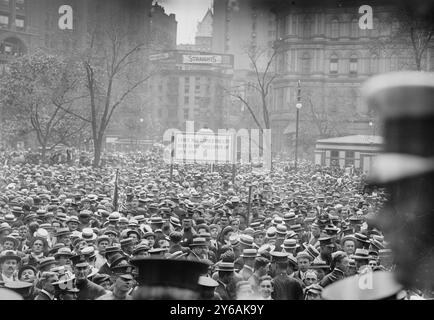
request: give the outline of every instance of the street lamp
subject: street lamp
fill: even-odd
[[[295,149],[295,168],[297,171],[298,152],[298,145],[299,125],[299,112],[302,107],[301,98],[301,84],[299,79],[298,84],[297,102],[296,105],[296,130]]]

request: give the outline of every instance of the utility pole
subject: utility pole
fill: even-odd
[[[295,149],[295,170],[297,170],[298,154],[298,146],[299,126],[299,112],[302,106],[301,101],[301,83],[299,79],[298,82],[297,99],[296,110],[296,130]]]

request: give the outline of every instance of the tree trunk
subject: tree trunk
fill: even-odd
[[[46,143],[41,143],[41,163],[46,163]]]
[[[101,159],[102,145],[102,140],[98,138],[99,139],[94,139],[94,156],[93,167],[95,168],[99,167]]]

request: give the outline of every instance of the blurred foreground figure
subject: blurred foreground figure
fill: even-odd
[[[129,262],[138,269],[138,275],[136,278],[138,285],[134,290],[132,295],[134,300],[196,300],[200,299],[200,293],[199,278],[207,273],[208,265],[204,263],[195,261],[169,259],[147,258],[134,258]]]
[[[360,275],[337,283],[324,290],[323,297],[327,299],[342,299],[346,297],[352,299],[387,299],[395,296],[400,290],[399,284],[408,290],[419,289],[431,292],[434,287],[434,278],[431,273],[434,268],[434,152],[433,144],[434,127],[434,74],[422,72],[397,72],[374,77],[367,82],[363,89],[363,97],[368,106],[368,110],[378,111],[384,124],[385,152],[376,158],[370,179],[372,183],[385,187],[388,194],[388,199],[381,212],[370,222],[384,232],[385,239],[389,242],[396,266],[393,279],[389,273],[371,272],[371,279],[366,278],[365,285],[359,278],[366,275]]]

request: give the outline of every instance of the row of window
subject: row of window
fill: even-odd
[[[0,12],[0,28],[6,28],[10,27],[10,18],[9,14]],[[24,29],[25,25],[25,17],[21,16],[16,16],[15,20],[15,24],[17,29]]]
[[[339,64],[343,61],[349,61],[349,74],[356,74],[360,71],[359,68],[359,59],[355,54],[348,59],[339,59],[337,55],[332,55],[329,60],[329,74],[337,74],[339,71]],[[301,73],[306,74],[311,73],[312,65],[312,59],[310,54],[306,53],[302,55],[300,65],[301,69]],[[379,72],[379,59],[378,55],[373,54],[369,59],[369,73],[375,73]],[[395,55],[390,55],[392,56],[386,58],[388,66],[389,71],[394,71],[398,70],[398,62],[399,58]],[[285,63],[289,72],[292,66],[294,65],[295,61],[288,61],[289,57],[287,59],[283,59],[280,56],[280,70],[284,70]]]
[[[15,1],[16,10],[24,10],[25,8],[25,0],[14,0],[16,1],[10,0],[0,0],[0,6],[5,7],[10,7]]]
[[[375,17],[373,23],[374,28],[370,30],[361,30],[359,27],[359,20],[355,18],[350,22],[343,22],[335,18],[328,25],[326,29],[327,34],[333,38],[338,38],[342,36],[358,37],[362,35],[376,36],[381,35],[386,35],[395,32],[399,29],[399,22],[397,18],[393,19],[391,23],[384,22],[384,21],[381,22]],[[297,35],[301,37],[309,37],[313,35],[313,29],[315,25],[315,21],[311,19],[304,20],[299,22],[294,16],[288,16],[285,22],[286,24],[285,30],[287,35]]]

